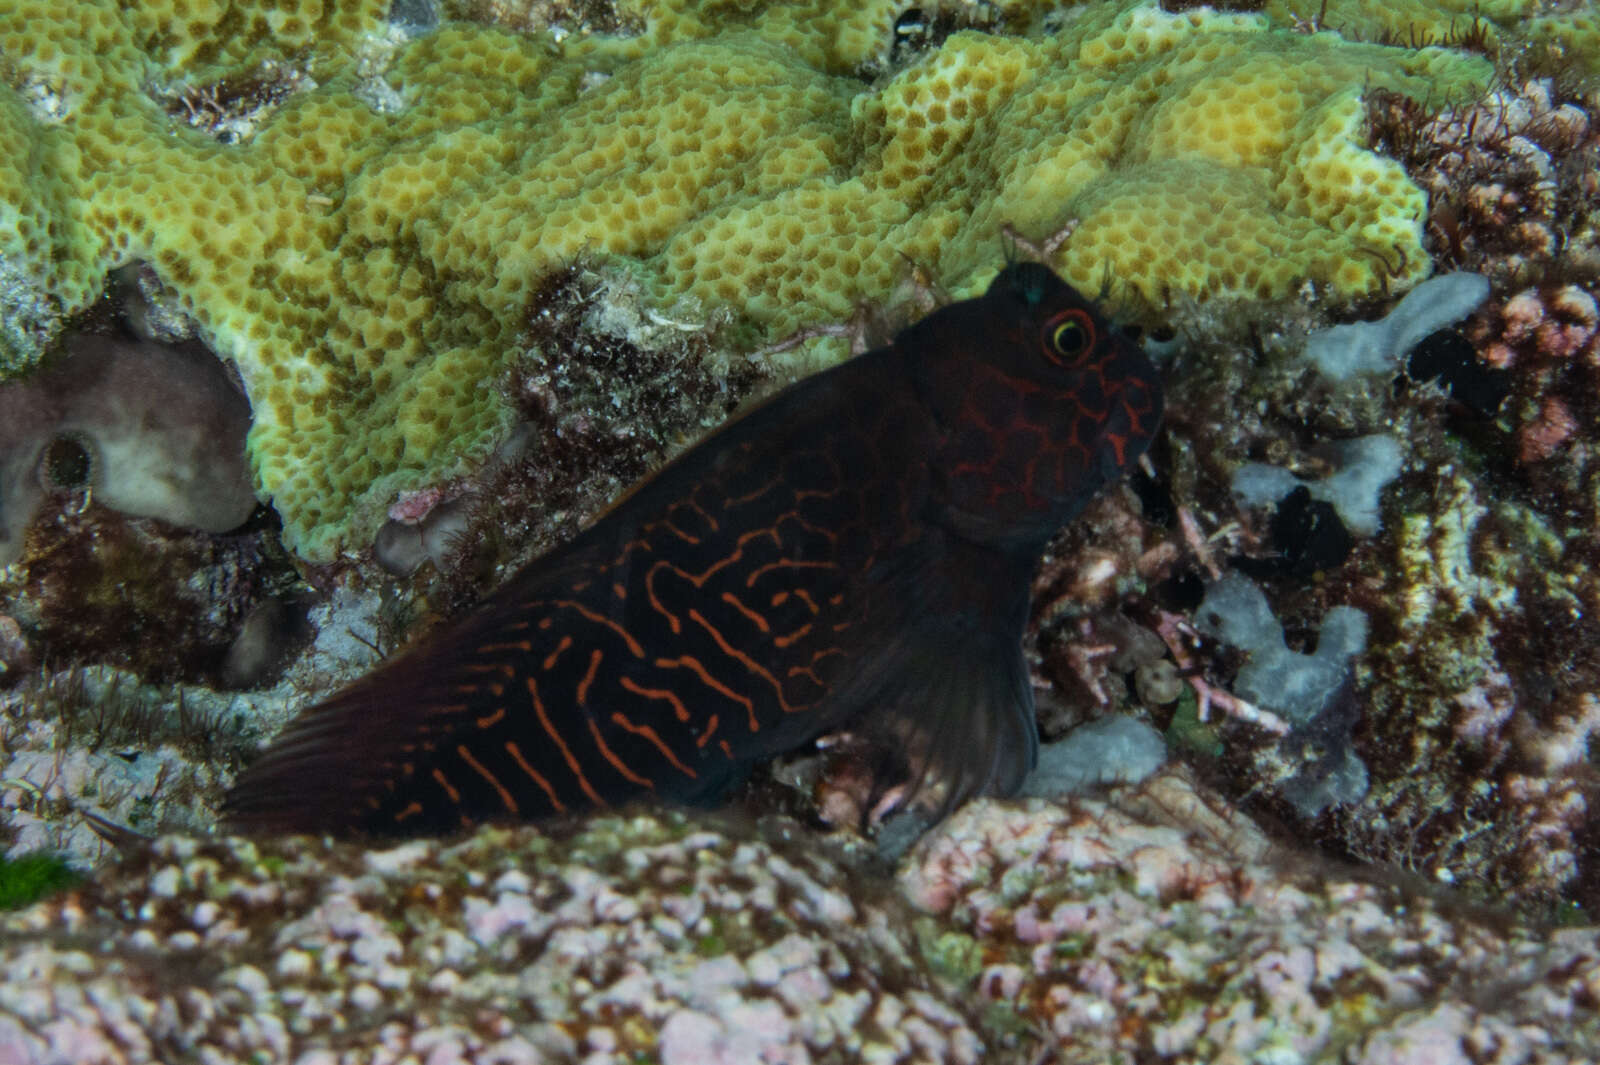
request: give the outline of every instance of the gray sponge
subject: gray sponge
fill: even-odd
[[[1324,618],[1315,653],[1302,655],[1287,648],[1282,628],[1258,585],[1242,575],[1231,575],[1209,585],[1195,618],[1198,630],[1250,655],[1232,686],[1235,694],[1279,715],[1292,726],[1289,742],[1298,742],[1314,751],[1297,774],[1281,786],[1282,793],[1304,816],[1313,817],[1328,805],[1358,801],[1367,790],[1367,771],[1350,745],[1356,719],[1347,699],[1341,699],[1351,681],[1351,660],[1366,647],[1368,620],[1360,610],[1345,606],[1333,607]]]
[[[0,566],[20,558],[23,537],[47,490],[52,487],[51,451],[80,448],[87,463],[80,480],[96,501],[121,512],[216,532],[232,529],[247,519],[256,502],[244,447],[251,415],[248,402],[218,359],[201,349],[169,347],[152,343],[128,343],[83,333],[65,338],[63,351],[36,374],[0,385]]]
[[[1283,631],[1260,588],[1246,576],[1230,575],[1209,585],[1196,617],[1199,631],[1249,654],[1249,661],[1240,671],[1233,689],[1237,695],[1276,712],[1294,727],[1313,721],[1348,674],[1349,660],[1366,647],[1367,619],[1359,609],[1345,606],[1333,607],[1325,617],[1314,655],[1292,652],[1285,643]]]
[[[1414,287],[1385,318],[1372,322],[1341,324],[1308,336],[1304,352],[1327,378],[1341,380],[1362,372],[1393,372],[1399,358],[1429,335],[1469,315],[1491,292],[1488,278],[1466,271],[1436,276]]]
[[[1025,797],[1057,797],[1081,793],[1094,787],[1123,783],[1137,783],[1154,773],[1166,761],[1167,751],[1162,735],[1149,725],[1128,715],[1112,714],[1074,729],[1058,741],[1041,747],[1037,766],[1024,782],[1019,794]]]
[[[1259,506],[1280,501],[1298,486],[1304,484],[1313,498],[1331,503],[1350,532],[1365,536],[1374,535],[1380,527],[1379,506],[1381,489],[1399,475],[1404,466],[1400,443],[1393,437],[1379,434],[1340,442],[1332,446],[1333,457],[1339,468],[1337,472],[1319,481],[1307,482],[1280,468],[1260,463],[1248,463],[1236,470],[1231,483],[1232,492],[1248,506]]]

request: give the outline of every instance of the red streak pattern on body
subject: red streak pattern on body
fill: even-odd
[[[757,763],[841,727],[881,739],[940,785],[948,805],[970,794],[1014,791],[1034,761],[1037,742],[1032,697],[1021,652],[1030,578],[1048,538],[1145,451],[1161,417],[1160,380],[1145,355],[1045,266],[1010,265],[982,297],[942,307],[880,348],[797,384],[670,463],[572,543],[530,564],[461,621],[300,716],[239,780],[225,803],[225,820],[238,830],[397,834],[443,831],[489,819],[528,819],[650,796],[687,803],[713,802]]]

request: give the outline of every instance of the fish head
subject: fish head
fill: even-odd
[[[932,467],[937,519],[959,534],[979,542],[1035,550],[1081,511],[1098,490],[1127,473],[1153,440],[1163,410],[1159,371],[1144,350],[1093,303],[1042,264],[1023,261],[1004,268],[980,299],[951,304],[906,331],[895,343],[908,347],[917,384],[941,431],[941,446]]]

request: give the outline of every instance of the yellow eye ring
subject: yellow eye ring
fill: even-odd
[[[1084,354],[1091,344],[1091,328],[1080,313],[1073,312],[1064,316],[1054,324],[1049,333],[1050,345],[1054,355],[1068,359],[1075,359]]]

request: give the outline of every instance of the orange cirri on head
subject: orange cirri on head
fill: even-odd
[[[524,820],[651,797],[685,803],[712,803],[759,762],[842,726],[892,744],[949,805],[971,794],[1012,792],[1033,764],[1037,745],[1032,696],[1021,651],[1031,575],[1048,538],[1145,451],[1162,416],[1159,376],[1144,354],[1048,268],[1025,262],[1005,268],[982,297],[945,306],[899,334],[892,343],[797,384],[674,460],[572,543],[530,564],[459,622],[300,716],[239,779],[225,801],[224,820],[239,831],[410,834],[446,831],[488,820]]]

